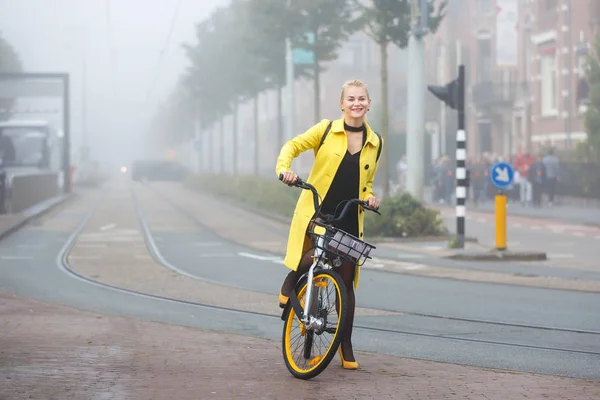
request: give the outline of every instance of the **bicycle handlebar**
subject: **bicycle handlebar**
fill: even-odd
[[[350,205],[357,204],[361,206],[365,209],[369,210],[381,215],[381,213],[376,209],[368,206],[367,202],[359,199],[351,199],[344,207],[338,218],[329,218],[323,215],[319,211],[318,215],[323,218],[326,222],[331,223],[336,222],[344,218],[349,209]],[[287,185],[291,187],[293,186],[312,191],[315,211],[319,210],[318,193],[316,189],[312,185],[304,181],[298,176],[295,183],[288,183]],[[283,174],[279,174],[279,180],[283,180]]]

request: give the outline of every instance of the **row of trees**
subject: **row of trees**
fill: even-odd
[[[0,72],[23,72],[23,65],[17,52],[5,38],[4,39],[0,31]],[[14,99],[0,98],[0,109],[3,110],[10,109],[14,103]],[[9,118],[11,113],[0,111],[0,120],[5,120]]]
[[[322,64],[336,59],[340,48],[352,34],[363,31],[379,46],[381,60],[381,111],[380,132],[386,139],[388,127],[387,63],[389,46],[394,45],[403,48],[407,47],[411,26],[411,0],[232,0],[229,6],[216,9],[207,19],[196,26],[196,43],[183,45],[191,64],[181,77],[173,95],[156,125],[171,143],[180,142],[182,138],[179,129],[181,121],[190,121],[191,116],[198,115],[202,130],[210,129],[222,121],[224,116],[233,115],[233,133],[237,132],[237,110],[240,104],[252,101],[255,113],[254,136],[258,135],[258,93],[269,90],[276,90],[278,94],[278,146],[282,145],[283,137],[282,89],[287,85],[285,64],[286,38],[290,38],[293,46],[313,53],[314,65],[296,65],[295,78],[304,77],[312,79],[314,87],[314,122],[320,121],[320,74],[324,69]],[[444,17],[446,0],[428,0],[430,30],[435,31]]]

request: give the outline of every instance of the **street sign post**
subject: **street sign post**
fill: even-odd
[[[514,177],[514,171],[511,165],[505,162],[498,162],[493,164],[490,171],[490,178],[493,184],[499,189],[504,190],[508,188],[512,184]]]
[[[506,212],[507,198],[505,190],[509,188],[514,179],[514,171],[511,165],[505,162],[499,162],[492,165],[490,169],[490,178],[493,185],[500,189],[495,198],[495,209],[496,231],[496,250],[506,250],[507,246],[506,229]]]

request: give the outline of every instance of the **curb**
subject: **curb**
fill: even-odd
[[[18,218],[13,225],[2,231],[0,231],[0,240],[2,240],[14,233],[31,221],[45,214],[60,205],[67,202],[75,197],[75,193],[66,194],[57,196],[41,202],[29,208],[24,210],[17,214],[12,214]]]
[[[488,252],[474,253],[455,253],[444,258],[467,261],[500,261],[498,260],[507,261],[543,261],[547,260],[546,253],[540,252],[519,252],[496,250],[495,249]]]

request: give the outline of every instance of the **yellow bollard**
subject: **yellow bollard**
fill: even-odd
[[[506,195],[502,194],[497,194],[495,197],[495,206],[496,228],[496,250],[506,250],[507,245],[506,244],[506,209],[507,199]]]

